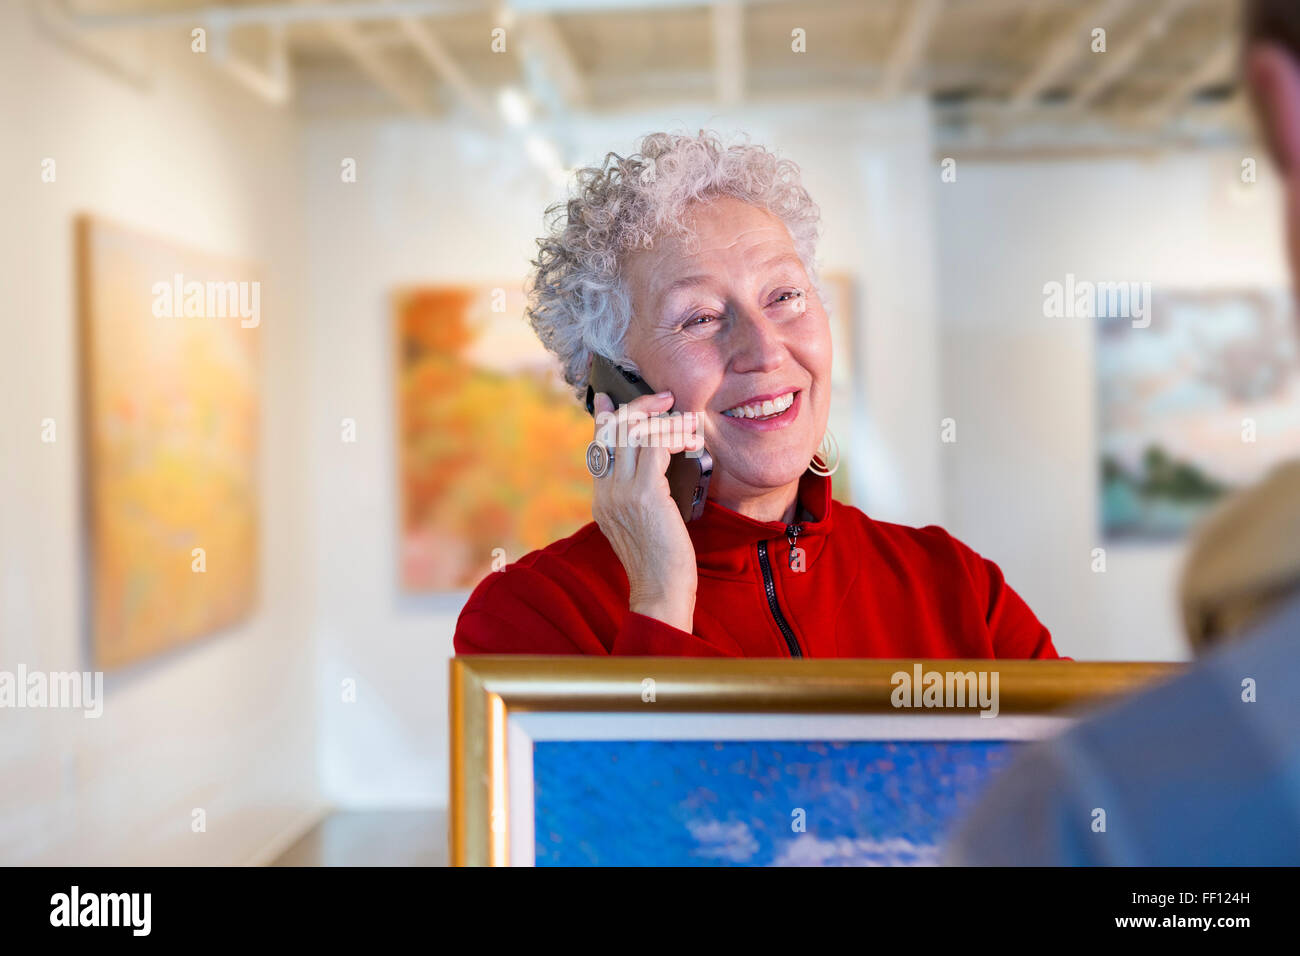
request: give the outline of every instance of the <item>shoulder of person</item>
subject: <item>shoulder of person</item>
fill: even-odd
[[[983,794],[978,804],[960,820],[944,846],[943,863],[952,866],[1041,866],[1090,865],[1119,862],[1104,855],[1109,851],[1123,849],[1099,842],[1091,829],[1093,801],[1084,797],[1095,789],[1088,775],[1090,770],[1081,763],[1070,742],[1061,737],[1028,745],[1019,754],[1012,765],[998,773]]]
[[[1279,688],[1293,688],[1300,679],[1300,594],[1283,604],[1276,612],[1194,661],[1178,676],[1109,705],[1071,732],[1091,750],[1114,762],[1124,753],[1176,752],[1201,753],[1206,740],[1243,742],[1255,736],[1271,759],[1280,759],[1285,752],[1293,763],[1300,763],[1300,741],[1290,729],[1271,741],[1262,739],[1284,727],[1293,728],[1300,719],[1300,695]]]
[[[1195,865],[1209,860],[1231,865],[1294,863],[1287,850],[1300,836],[1300,815],[1278,810],[1291,806],[1287,778],[1300,770],[1300,747],[1293,732],[1300,715],[1300,700],[1288,690],[1300,676],[1300,600],[1293,600],[1281,613],[1194,664],[1177,677],[1105,705],[1056,738],[1031,745],[1013,767],[998,776],[953,839],[946,862],[961,864],[1028,864]],[[1104,810],[1114,830],[1101,839],[1087,827]],[[1267,688],[1255,696],[1254,679],[1262,675]],[[1224,823],[1235,814],[1243,822],[1228,828]]]
[[[1300,716],[1300,696],[1289,693],[1254,694],[1255,682],[1262,674],[1270,687],[1292,687],[1300,677],[1300,599],[1293,599],[1277,614],[1187,666],[1183,673],[1102,705],[1056,740],[1074,765],[1090,767],[1092,778],[1108,777],[1107,787],[1136,791],[1125,795],[1131,802],[1138,797],[1153,753],[1183,767],[1215,768],[1217,772],[1199,781],[1186,780],[1188,786],[1218,780],[1215,786],[1226,790],[1228,781],[1249,779],[1251,759],[1266,758],[1255,770],[1266,773],[1286,753],[1300,762],[1300,745],[1292,732],[1269,739],[1276,730],[1293,727]],[[1219,746],[1207,750],[1204,742],[1217,741]]]

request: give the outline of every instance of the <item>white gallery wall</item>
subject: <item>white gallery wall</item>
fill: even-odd
[[[956,182],[938,184],[938,266],[942,320],[942,409],[957,422],[957,442],[942,447],[945,509],[949,530],[998,561],[1010,581],[1051,630],[1061,652],[1082,659],[1186,659],[1174,594],[1184,548],[1174,545],[1105,544],[1100,535],[1093,322],[1085,318],[1044,318],[1043,286],[1073,274],[1080,280],[1151,282],[1156,298],[1165,290],[1289,286],[1277,180],[1262,154],[1208,151],[1143,159],[1096,159],[1085,162],[969,163],[958,160]],[[1242,159],[1257,157],[1258,183],[1242,184]],[[1105,546],[1106,573],[1094,573],[1092,550]]]
[[[79,502],[81,470],[73,222],[77,213],[89,213],[196,248],[264,263],[261,324],[263,375],[261,604],[248,622],[146,663],[106,677],[102,717],[86,720],[79,711],[0,709],[0,862],[54,864],[237,864],[267,860],[318,813],[313,646],[308,628],[310,527],[303,490],[309,479],[304,454],[306,316],[297,307],[301,219],[297,126],[292,114],[262,106],[187,48],[160,41],[129,61],[151,74],[143,90],[103,72],[35,28],[27,4],[0,4],[0,209],[0,280],[4,347],[0,357],[0,670],[88,671],[81,588],[84,558]],[[55,421],[55,442],[42,443],[42,419]],[[206,833],[192,831],[193,810],[206,812]],[[55,181],[42,182],[43,160],[54,159]]]

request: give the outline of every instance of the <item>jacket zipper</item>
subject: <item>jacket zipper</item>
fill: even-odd
[[[763,577],[766,595],[770,611],[787,644],[791,657],[799,659],[803,656],[798,641],[783,614],[778,603],[766,541],[759,541],[757,545],[760,569]]]

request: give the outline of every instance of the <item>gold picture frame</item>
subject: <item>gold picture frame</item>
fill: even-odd
[[[998,712],[1013,715],[1058,715],[1178,675],[1184,665],[1147,662],[1004,661],[979,660],[850,660],[790,661],[771,659],[608,658],[500,656],[465,656],[450,661],[450,769],[449,841],[451,865],[508,865],[510,861],[510,721],[527,714],[626,714],[654,708],[656,714],[747,715],[902,715],[891,699],[899,685],[897,673],[970,672],[997,674]],[[968,706],[943,707],[923,716],[954,718],[977,716],[973,699]]]

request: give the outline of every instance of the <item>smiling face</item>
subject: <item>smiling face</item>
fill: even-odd
[[[698,241],[690,252],[678,236],[660,238],[652,249],[632,252],[622,266],[634,309],[624,348],[653,388],[673,391],[676,411],[699,411],[699,430],[715,462],[709,496],[736,510],[745,501],[785,491],[797,483],[824,435],[829,409],[831,344],[828,318],[784,224],[771,213],[730,196],[692,205],[689,220]]]

